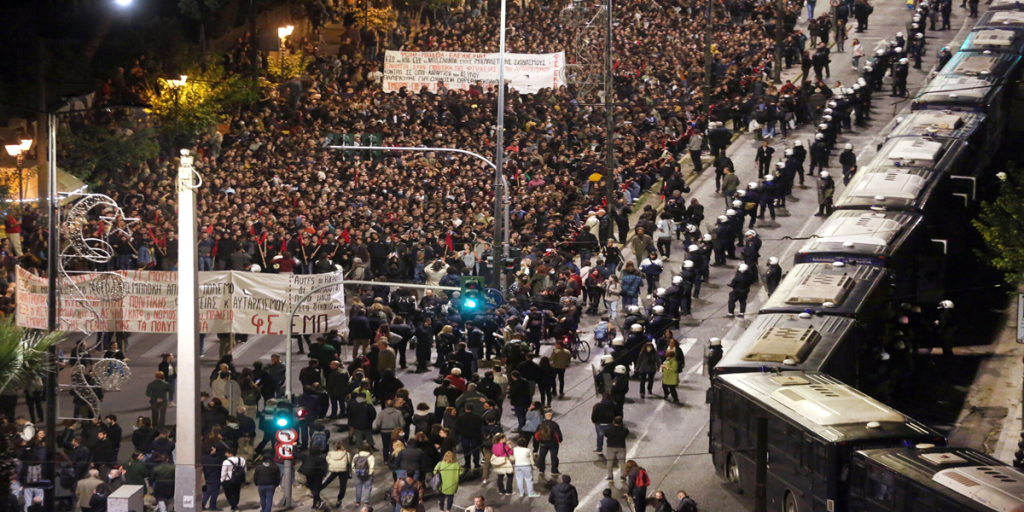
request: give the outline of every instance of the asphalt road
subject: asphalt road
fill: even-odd
[[[678,406],[660,398],[660,385],[655,385],[656,397],[640,400],[634,381],[625,408],[625,417],[632,434],[628,442],[628,458],[636,460],[647,469],[653,481],[652,490],[661,489],[672,495],[680,488],[691,494],[705,511],[750,510],[753,499],[735,494],[714,472],[707,451],[708,409],[704,402],[708,381],[702,374],[703,351],[709,337],[722,337],[727,351],[752,319],[725,318],[729,279],[735,271],[735,260],[726,268],[712,268],[710,284],[706,284],[699,300],[694,301],[693,314],[674,335],[685,349],[686,363],[678,390],[681,402]],[[561,472],[572,476],[580,496],[582,510],[592,510],[606,485],[604,462],[594,453],[595,439],[589,416],[595,397],[589,364],[575,363],[567,372],[565,397],[555,401],[554,410],[566,438],[561,450]],[[131,337],[127,354],[133,374],[124,391],[107,393],[102,412],[118,414],[128,436],[135,418],[150,411],[142,390],[151,379],[162,352],[175,352],[175,335],[136,335]],[[758,221],[756,228],[763,240],[762,265],[769,256],[778,256],[787,270],[793,254],[804,242],[782,239],[805,237],[813,233],[823,219],[812,215],[817,211],[815,178],[808,179],[806,188],[796,187],[787,212],[780,212],[777,221]],[[873,119],[867,126],[841,135],[837,146],[852,142],[861,164],[867,163],[897,110],[908,106],[907,100],[893,106],[887,91],[875,94]],[[867,53],[872,54],[876,43],[904,30],[910,15],[903,2],[877,2],[867,33],[849,35],[861,39]],[[536,499],[498,497],[494,482],[483,486],[479,480],[462,486],[455,499],[456,506],[469,506],[474,495],[483,494],[491,505],[503,511],[526,510],[533,507],[547,508],[547,495]],[[283,353],[287,345],[282,336],[255,336],[234,349],[235,364],[240,368],[258,360],[268,361],[271,353]],[[746,133],[728,149],[743,183],[756,180],[754,154],[759,143]],[[706,217],[711,220],[723,212],[723,200],[714,190],[714,173],[706,172],[694,181],[692,194],[706,206]],[[399,376],[416,401],[432,402],[435,372],[420,375],[401,371]],[[831,85],[836,80],[849,87],[856,78],[850,64],[848,53],[833,53]],[[779,135],[772,142],[779,159],[797,137],[806,141],[814,135],[810,127],[801,127],[784,142]],[[217,341],[211,336],[202,359],[204,390],[217,356]],[[662,279],[666,286],[681,264],[683,246],[675,242]],[[953,33],[930,33],[927,62],[933,64],[935,52]],[[254,487],[248,485],[243,492],[243,509],[259,508]],[[926,71],[911,70],[909,81],[912,93],[923,83]],[[747,310],[754,313],[767,295],[758,285]],[[954,8],[954,26],[971,25],[964,10]],[[70,398],[64,393],[59,400],[62,416],[70,416]],[[295,490],[302,509],[311,502],[305,489]],[[580,329],[590,332],[598,317],[587,317]],[[391,478],[378,474],[376,496]],[[840,177],[836,150],[831,160],[833,176]],[[510,410],[503,419],[507,431],[516,423]],[[303,356],[294,359],[296,385],[298,369],[307,364]],[[800,69],[787,70],[782,78],[795,78]],[[596,361],[602,352],[595,349],[590,361]],[[325,496],[334,496],[337,491],[327,490]],[[128,445],[120,453],[132,451]],[[625,491],[617,487],[616,496]]]

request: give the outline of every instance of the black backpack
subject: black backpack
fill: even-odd
[[[415,484],[404,483],[399,492],[398,503],[402,509],[416,509],[420,502],[419,493],[416,491]]]
[[[231,474],[228,481],[233,484],[240,485],[244,484],[246,479],[246,475],[244,465],[239,465],[232,461],[228,460],[228,462],[232,465],[232,469]]]

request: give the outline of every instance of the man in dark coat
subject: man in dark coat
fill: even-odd
[[[562,475],[561,482],[557,484],[553,487],[549,496],[549,503],[553,505],[556,512],[573,512],[579,504],[578,494],[577,490],[571,483],[571,477],[568,475]]]

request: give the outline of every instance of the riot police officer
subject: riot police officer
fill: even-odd
[[[856,156],[853,151],[853,144],[847,143],[844,148],[844,150],[839,156],[839,162],[842,167],[844,185],[847,185],[855,174],[857,169],[857,165]]]
[[[908,59],[902,57],[894,68],[894,75],[893,92],[892,96],[899,97],[905,97],[907,94],[907,79],[909,72]]]
[[[769,295],[773,294],[780,282],[782,277],[782,272],[778,258],[773,256],[774,257],[769,257],[765,275],[765,283],[766,289]]]
[[[819,132],[815,136],[815,141],[812,145],[811,150],[811,162],[809,172],[813,177],[815,168],[817,168],[820,174],[828,165],[828,159],[830,155],[830,151],[824,134]]]
[[[736,303],[739,302],[739,318],[745,315],[746,306],[751,286],[756,278],[750,273],[748,264],[740,264],[737,269],[736,273],[733,277],[728,286],[733,289],[729,292],[727,317],[736,317],[735,311]]]

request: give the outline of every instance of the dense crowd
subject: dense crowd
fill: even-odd
[[[461,272],[478,273],[490,252],[493,195],[492,175],[487,166],[470,157],[435,154],[373,152],[343,153],[323,148],[339,134],[370,134],[383,145],[458,148],[493,156],[495,93],[492,86],[479,85],[467,90],[449,90],[442,83],[427,91],[384,94],[380,87],[380,52],[369,51],[358,23],[345,36],[338,55],[317,55],[305,74],[283,84],[278,93],[233,116],[225,134],[212,129],[199,136],[197,167],[205,182],[199,193],[201,269],[249,269],[254,262],[264,272],[315,272],[341,268],[368,277],[429,282],[428,267],[440,258]],[[670,2],[632,2],[622,5],[616,28],[616,167],[612,174],[617,195],[609,205],[604,199],[604,181],[588,182],[592,174],[606,175],[603,163],[603,115],[599,90],[582,94],[573,86],[524,95],[510,89],[506,114],[507,172],[511,187],[512,246],[539,256],[550,250],[595,253],[618,227],[618,243],[626,242],[631,202],[661,179],[666,195],[682,189],[680,158],[707,148],[708,120],[698,114],[701,98],[703,46],[698,34],[703,18],[701,5]],[[779,91],[769,83],[774,36],[773,13],[766,3],[734,2],[717,12],[713,117],[745,127],[760,111],[777,109]],[[104,176],[93,190],[109,194],[125,208],[125,214],[143,219],[134,236],[115,239],[116,268],[175,269],[175,161],[161,159],[121,177]],[[496,50],[496,1],[486,5],[470,2],[433,22],[391,35],[378,50]],[[511,6],[508,51],[533,53],[567,50],[576,44],[575,33],[560,24],[561,5],[529,3]],[[228,63],[244,70],[246,39],[240,40]],[[139,83],[147,62],[139,62],[118,83]],[[100,113],[72,118],[65,123],[103,122]],[[786,25],[791,28],[802,6],[789,4]],[[294,43],[295,50],[317,53],[308,40]],[[590,213],[597,216],[600,229],[583,229]],[[599,240],[582,235],[591,230]],[[117,86],[108,95],[118,97]]]

